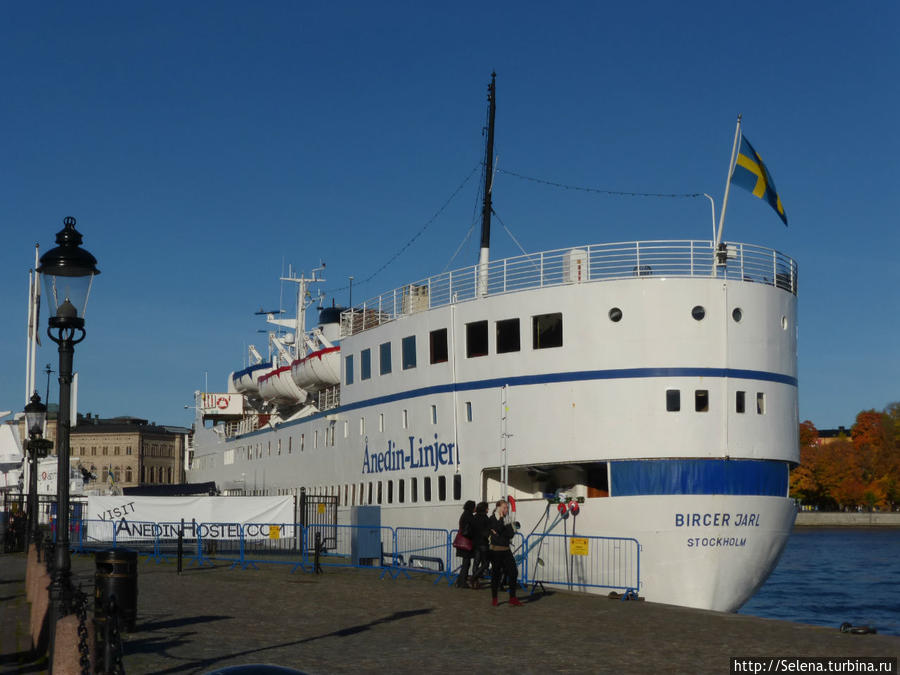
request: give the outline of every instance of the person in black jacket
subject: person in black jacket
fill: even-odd
[[[509,587],[509,604],[513,606],[519,606],[523,604],[516,598],[517,576],[517,566],[511,550],[511,542],[515,534],[514,528],[505,520],[508,510],[508,503],[501,499],[496,504],[494,513],[490,519],[490,548],[492,559],[492,578],[491,583],[492,605],[497,607],[498,601],[497,597],[501,579],[505,574]]]
[[[475,532],[475,501],[469,500],[464,505],[463,512],[459,520],[458,527],[459,532],[462,536],[471,540]],[[466,588],[469,586],[468,581],[468,574],[472,558],[474,554],[474,546],[468,550],[461,548],[457,548],[457,554],[462,560],[460,571],[456,583],[457,588]]]
[[[474,520],[475,531],[473,538],[473,547],[475,554],[475,559],[473,573],[469,585],[476,590],[480,587],[480,580],[487,571],[490,565],[490,551],[489,547],[490,525],[490,520],[487,514],[488,508],[487,502],[481,502],[476,506]]]

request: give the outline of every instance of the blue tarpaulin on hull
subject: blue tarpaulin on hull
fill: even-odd
[[[627,460],[611,462],[611,496],[666,495],[680,494],[691,495],[753,495],[787,497],[789,464],[785,461],[726,459],[660,459],[656,460]]]

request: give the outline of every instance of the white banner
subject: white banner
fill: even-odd
[[[272,537],[268,524],[289,525],[294,523],[294,499],[290,496],[260,497],[222,497],[200,496],[175,497],[121,496],[92,496],[88,497],[86,519],[90,521],[86,528],[92,538],[108,540],[115,529],[117,540],[152,539],[158,531],[161,538],[176,539],[181,520],[185,520],[185,537],[194,539],[198,534],[204,539],[239,539],[240,526],[244,526],[244,538],[249,539],[267,539]]]
[[[243,412],[243,395],[234,393],[214,393],[202,392],[200,396],[199,406],[203,416],[229,415],[241,416]]]

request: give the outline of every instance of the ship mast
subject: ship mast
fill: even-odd
[[[493,175],[493,153],[495,116],[496,108],[495,85],[496,72],[492,72],[492,79],[488,89],[488,100],[489,104],[487,138],[485,154],[485,178],[483,203],[481,239],[479,262],[478,285],[478,296],[487,295],[488,285],[488,272],[492,202],[491,195]]]

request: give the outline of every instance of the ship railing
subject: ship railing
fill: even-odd
[[[341,335],[347,336],[372,328],[402,316],[487,296],[569,284],[635,279],[652,279],[677,277],[716,278],[770,285],[797,295],[797,264],[793,259],[773,249],[744,243],[723,243],[716,251],[711,240],[660,240],[595,244],[541,252],[491,261],[484,270],[479,264],[433,276],[388,291],[344,311],[341,316]],[[480,282],[482,272],[486,273],[484,283]]]

